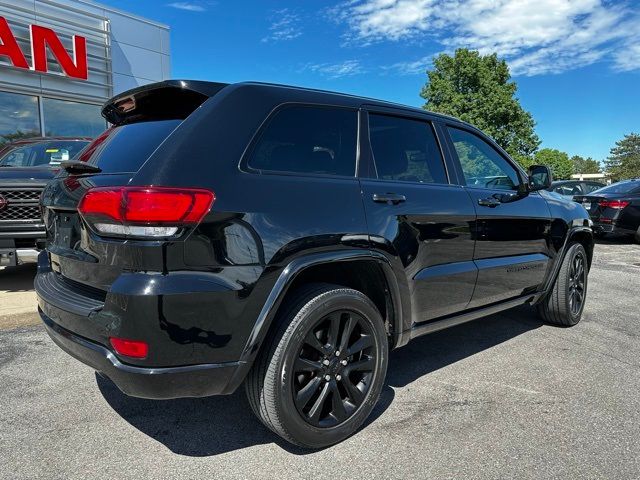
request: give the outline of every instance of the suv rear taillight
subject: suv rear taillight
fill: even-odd
[[[101,187],[92,189],[86,192],[79,203],[78,210],[85,221],[96,233],[106,236],[148,238],[161,238],[174,236],[181,227],[193,226],[198,224],[210,210],[215,199],[214,193],[205,189],[160,187]]]
[[[600,207],[607,208],[622,209],[629,205],[630,201],[618,200],[600,200],[598,203]]]

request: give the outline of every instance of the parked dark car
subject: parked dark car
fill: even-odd
[[[167,81],[123,93],[106,104],[102,114],[115,126],[98,138],[44,190],[42,200],[49,250],[41,254],[35,283],[41,316],[51,338],[65,351],[109,377],[127,395],[159,399],[233,393],[243,382],[251,407],[264,424],[290,442],[306,447],[320,447],[339,442],[354,432],[370,414],[383,387],[389,352],[418,336],[523,304],[534,305],[549,324],[575,326],[583,311],[593,247],[591,224],[583,207],[546,191],[552,181],[547,167],[532,167],[528,175],[490,139],[472,126],[455,119],[407,107],[342,94],[259,83],[222,84],[185,81]]]
[[[636,242],[640,244],[640,179],[632,179],[618,182],[595,191],[588,195],[574,197],[575,201],[582,204],[589,214],[594,223],[594,233],[599,236],[604,236],[608,234],[617,234],[633,236]]]
[[[91,139],[81,138],[48,137],[24,139],[7,144],[0,148],[0,266],[14,266],[21,263],[35,262],[38,254],[44,247],[46,234],[39,206],[39,197],[45,184],[52,179],[59,169],[60,162],[70,159],[87,145]]]
[[[560,194],[567,197],[572,198],[576,195],[584,195],[606,186],[604,183],[588,180],[559,180],[552,183],[549,190]]]

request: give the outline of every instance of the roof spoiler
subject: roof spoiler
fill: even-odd
[[[206,100],[220,91],[229,84],[200,81],[178,80],[169,80],[139,87],[122,93],[112,98],[106,102],[102,109],[102,116],[109,122],[114,125],[150,120],[185,119]]]

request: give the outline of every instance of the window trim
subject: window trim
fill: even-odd
[[[374,106],[368,106],[363,109],[365,118],[366,130],[365,141],[363,146],[366,150],[367,154],[366,159],[368,163],[368,171],[364,172],[358,171],[359,178],[365,178],[369,180],[388,183],[389,182],[403,184],[426,186],[432,185],[439,186],[448,186],[452,185],[451,177],[447,160],[447,156],[439,134],[437,122],[426,114],[420,115],[410,111],[398,110],[381,108]],[[370,136],[370,115],[378,115],[420,122],[424,123],[431,127],[439,151],[441,156],[441,160],[445,175],[446,183],[438,182],[428,182],[430,183],[403,180],[379,178]]]
[[[281,103],[275,106],[267,115],[251,138],[241,157],[238,167],[241,172],[256,175],[273,175],[295,177],[304,177],[334,179],[356,179],[360,162],[360,146],[361,128],[360,109],[355,107],[325,103],[303,102],[292,101]],[[250,166],[249,162],[265,133],[275,118],[282,110],[296,107],[304,107],[347,110],[353,112],[356,117],[356,125],[355,154],[354,171],[353,175],[341,175],[312,173],[257,169]]]
[[[443,122],[443,132],[446,136],[446,141],[450,151],[451,156],[457,170],[458,184],[465,188],[470,188],[488,191],[506,191],[503,189],[494,189],[477,186],[471,186],[466,184],[466,178],[456,149],[448,129],[452,128],[464,131],[480,139],[489,145],[514,169],[519,180],[518,190],[527,183],[528,177],[520,165],[511,158],[496,142],[479,130],[471,126],[453,122]]]

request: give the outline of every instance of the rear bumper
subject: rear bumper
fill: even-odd
[[[57,324],[39,309],[39,312],[48,334],[57,345],[67,353],[111,379],[123,393],[136,397],[152,399],[169,399],[185,397],[199,397],[231,393],[229,389],[230,381],[242,362],[235,362],[159,368],[155,367],[151,368],[133,366],[122,363],[111,351],[103,346],[75,334]]]
[[[594,220],[593,229],[595,233],[603,234],[605,233],[610,234],[631,235],[636,232],[633,230],[621,227],[612,222],[613,223],[605,223]]]

